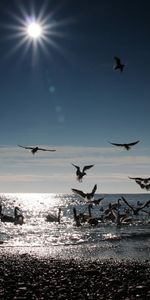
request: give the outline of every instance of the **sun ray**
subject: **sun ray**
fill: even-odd
[[[59,20],[55,17],[56,13],[59,11],[62,6],[62,4],[54,8],[50,8],[49,2],[46,2],[39,7],[34,7],[33,3],[25,7],[25,5],[21,4],[18,7],[18,11],[16,14],[10,10],[8,13],[12,20],[12,24],[3,24],[4,29],[10,34],[5,34],[5,39],[9,41],[14,39],[14,43],[13,48],[10,49],[7,54],[7,58],[15,54],[19,49],[23,48],[22,51],[24,58],[26,53],[32,49],[32,54],[35,60],[38,52],[38,48],[43,50],[44,54],[49,56],[52,49],[56,50],[64,56],[65,50],[62,45],[58,44],[58,38],[63,38],[68,36],[64,31],[64,27],[69,24],[74,23],[75,19],[70,17],[65,19]]]

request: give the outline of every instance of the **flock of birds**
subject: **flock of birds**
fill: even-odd
[[[121,225],[122,223],[131,222],[133,219],[133,215],[138,215],[140,211],[150,215],[150,211],[144,209],[150,206],[150,200],[144,203],[137,203],[137,207],[132,206],[124,197],[119,198],[116,203],[109,203],[108,207],[104,210],[102,206],[99,210],[103,213],[98,217],[92,217],[92,210],[94,206],[98,206],[104,198],[94,199],[95,193],[97,189],[97,185],[95,184],[91,192],[86,193],[81,190],[76,189],[72,189],[72,192],[78,195],[85,200],[88,205],[83,213],[77,213],[75,206],[73,209],[73,213],[74,219],[76,226],[80,226],[86,222],[92,225],[96,225],[100,222],[104,222],[107,220],[118,223],[116,225]],[[20,224],[21,226],[24,222],[24,217],[19,208],[17,207],[14,208],[14,217],[2,214],[2,205],[0,205],[0,216],[1,222],[11,222],[15,224]],[[150,178],[133,177],[129,177],[129,179],[133,180],[143,189],[150,190]],[[77,180],[81,183],[85,175],[87,175],[85,171],[93,167],[95,165],[88,165],[84,166],[82,170],[78,165],[72,164],[76,169],[76,174]],[[37,146],[36,147],[17,145],[20,147],[31,151],[32,155],[40,151],[44,151],[55,152],[55,149],[49,149],[41,148]],[[50,213],[46,216],[46,222],[56,222],[60,223],[61,215],[61,208],[58,209],[58,215],[54,215]],[[120,143],[108,142],[111,144],[118,147],[123,147],[126,151],[130,150],[132,146],[133,146],[140,142],[139,140],[134,142],[128,143]],[[125,65],[121,62],[120,58],[115,56],[114,58],[115,60],[114,70],[118,70],[121,72],[123,72]],[[126,206],[123,212],[120,212],[121,202],[123,202]],[[84,212],[88,209],[88,214]]]
[[[130,179],[134,179],[137,184],[143,189],[149,190],[150,188],[150,178],[145,178],[133,177],[129,177]],[[90,165],[84,166],[82,170],[81,171],[80,167],[74,164],[71,164],[76,168],[76,172],[77,180],[80,182],[82,182],[83,177],[87,174],[86,173],[85,171],[93,167],[95,165]],[[18,145],[19,147],[30,150],[33,155],[39,151],[45,151],[54,152],[57,150],[55,149],[48,149],[37,147],[39,146],[34,147]],[[131,147],[135,145],[140,142],[139,140],[134,142],[128,143],[118,143],[108,142],[111,144],[115,146],[122,147],[127,150],[127,151],[131,149]]]
[[[118,226],[125,224],[135,223],[141,212],[145,220],[145,215],[150,216],[150,210],[147,209],[150,207],[150,200],[143,203],[138,200],[136,206],[131,204],[123,195],[116,202],[110,203],[106,206],[100,206],[101,202],[106,198],[104,197],[96,199],[94,198],[97,187],[95,184],[91,193],[85,193],[79,190],[73,189],[71,190],[81,197],[84,202],[85,206],[83,206],[85,211],[77,213],[77,210],[75,206],[73,208],[73,214],[74,222],[77,227],[81,226],[85,223],[90,225],[95,226],[99,224],[107,223],[109,222],[114,223]],[[1,222],[6,223],[12,223],[15,225],[22,225],[25,223],[23,214],[20,208],[16,206],[14,209],[14,216],[7,215],[2,212],[2,205],[0,205],[0,218]],[[60,206],[58,209],[58,214],[48,213],[45,219],[46,222],[56,222],[61,223],[61,214],[62,210]],[[96,212],[100,212],[98,216],[93,216],[92,211],[95,207],[97,208]]]
[[[90,200],[88,205],[85,210],[88,208],[88,214],[85,214],[85,211],[81,213],[77,213],[77,211],[75,207],[73,209],[74,220],[77,227],[82,225],[82,223],[87,223],[90,225],[95,226],[99,224],[111,222],[111,223],[115,223],[118,227],[124,224],[130,224],[135,222],[135,217],[133,216],[139,216],[140,211],[141,212],[147,214],[148,216],[150,215],[150,211],[144,208],[148,208],[150,204],[150,200],[145,202],[146,203],[137,203],[136,207],[131,205],[124,197],[120,197],[117,202],[113,203],[110,202],[106,208],[100,207],[99,211],[102,213],[97,217],[93,216],[92,217],[92,212],[94,201],[93,199],[90,203]],[[125,202],[121,204],[121,201]],[[126,204],[126,206],[123,205]],[[94,204],[97,205],[99,204]],[[122,206],[122,211],[121,209]]]

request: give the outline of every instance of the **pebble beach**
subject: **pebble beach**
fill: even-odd
[[[10,255],[12,254],[1,253],[0,258],[0,299],[3,300],[30,300],[59,299],[70,300],[74,299],[78,300],[103,299],[112,299],[117,300],[123,299],[127,300],[138,299],[150,299],[150,264],[148,260],[142,262],[134,260],[127,260],[117,261],[111,258],[106,260],[78,260],[74,259],[48,258],[39,258],[28,254]]]

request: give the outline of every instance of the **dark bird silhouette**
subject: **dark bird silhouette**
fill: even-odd
[[[142,183],[146,184],[150,182],[150,177],[146,178],[138,177],[129,177],[129,179],[132,179],[139,182],[144,182]]]
[[[150,188],[150,183],[146,184],[141,181],[137,180],[134,181],[143,189],[149,190]]]
[[[146,178],[134,177],[129,177],[129,179],[135,180],[135,182],[142,188],[140,189],[144,189],[149,190],[150,188],[150,178]]]
[[[74,220],[76,224],[77,227],[81,226],[81,216],[79,213],[78,215],[75,207],[73,209]]]
[[[80,182],[82,182],[83,176],[87,175],[85,171],[93,167],[95,165],[92,165],[84,166],[82,171],[81,171],[79,166],[72,164],[77,170],[76,172],[77,180]]]
[[[120,72],[122,72],[125,66],[126,65],[122,64],[120,58],[119,58],[115,56],[114,58],[115,60],[114,70],[118,70],[119,68]]]
[[[94,217],[92,217],[91,210],[93,208],[92,205],[90,205],[88,206],[89,214],[89,218],[87,220],[88,224],[92,226],[94,226],[98,225],[98,218]]]
[[[59,208],[58,211],[58,215],[54,215],[50,213],[46,216],[46,221],[49,222],[58,222],[60,224],[61,210],[61,208]]]
[[[20,145],[17,145],[22,148],[31,150],[32,154],[34,154],[38,151],[40,150],[41,151],[47,151],[54,152],[57,150],[53,149],[49,149],[39,148],[38,146],[34,147],[28,147]]]
[[[150,204],[150,200],[149,200],[144,203],[142,203],[144,204],[139,207],[138,205],[138,207],[134,207],[130,204],[129,203],[122,195],[122,199],[124,202],[124,204],[125,202],[127,206],[130,207],[134,214],[134,215],[138,215],[140,210],[144,209],[144,208],[149,206]]]
[[[132,217],[128,216],[128,213],[120,213],[119,209],[115,210],[112,209],[112,213],[115,219],[114,218],[114,222],[116,222],[117,226],[120,226],[125,223],[131,223],[132,221]]]
[[[16,226],[17,224],[22,225],[24,222],[24,218],[19,208],[20,207],[15,207],[14,210],[14,216],[12,216],[6,215],[2,213],[2,205],[0,205],[0,216],[1,222],[6,222],[4,223],[9,222],[14,223]]]
[[[97,185],[95,183],[95,187],[94,185],[93,189],[91,193],[84,193],[83,191],[76,189],[72,189],[73,192],[77,194],[83,198],[85,198],[89,200],[91,200],[94,196],[95,193],[97,189]]]
[[[132,146],[133,146],[138,143],[139,143],[139,141],[135,141],[137,142],[127,143],[121,144],[109,142],[111,144],[116,146],[123,147],[127,150],[130,150]]]
[[[98,225],[98,222],[99,218],[93,217],[92,218],[91,209],[93,208],[92,204],[89,204],[88,207],[88,214],[80,213],[77,215],[76,208],[74,207],[73,209],[74,219],[76,223],[76,226],[81,226],[81,223],[87,223],[92,226],[94,226]]]

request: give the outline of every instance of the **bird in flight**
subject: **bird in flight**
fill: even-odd
[[[122,64],[120,58],[119,58],[115,56],[114,58],[115,60],[114,70],[115,70],[119,69],[120,71],[121,72],[122,72],[125,66],[126,65]]]
[[[82,171],[81,171],[79,166],[72,164],[77,170],[76,171],[77,180],[80,182],[82,182],[83,176],[87,175],[85,171],[86,170],[87,170],[93,167],[95,165],[92,165],[84,166]]]
[[[145,208],[145,207],[149,207],[150,203],[150,200],[146,201],[144,204],[139,207],[134,207],[130,204],[129,203],[122,195],[122,199],[124,202],[124,204],[125,202],[127,206],[130,207],[134,214],[134,215],[138,215],[139,211]]]
[[[40,150],[41,151],[46,151],[55,152],[56,150],[55,149],[51,149],[39,148],[38,146],[34,147],[28,147],[20,145],[17,145],[22,148],[31,150],[32,154],[34,154],[38,151]]]
[[[127,143],[121,144],[109,142],[111,144],[116,146],[123,147],[127,150],[130,150],[132,146],[137,145],[135,144],[139,143],[139,141],[135,141],[137,142]]]
[[[76,189],[72,189],[73,192],[77,194],[83,198],[85,198],[89,200],[91,200],[94,196],[95,193],[97,189],[97,185],[95,184],[91,193],[84,193],[83,191]]]
[[[146,184],[145,184],[140,181],[136,180],[136,182],[139,186],[140,185],[141,188],[147,190],[149,190],[150,188],[150,183]]]
[[[131,179],[135,180],[135,181],[142,189],[149,190],[150,188],[150,178],[146,178],[134,177],[128,177]]]
[[[142,183],[143,182],[145,184],[150,183],[150,177],[146,178],[138,177],[129,177],[129,179],[134,179],[132,180],[138,181]]]

